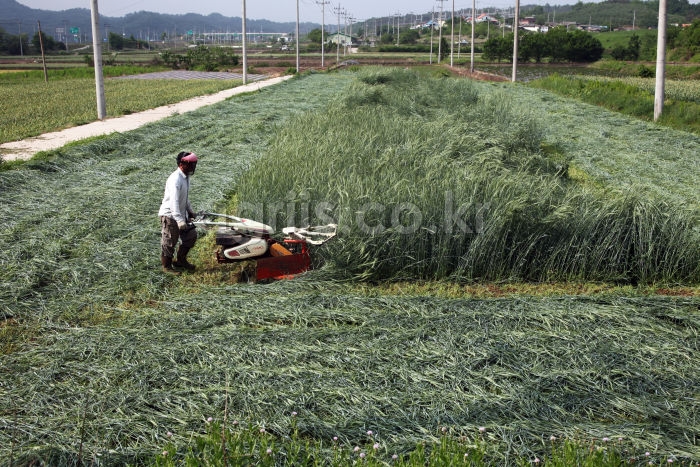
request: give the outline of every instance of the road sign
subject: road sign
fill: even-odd
[[[75,35],[80,34],[80,28],[76,27],[71,27],[70,29],[70,33]]]

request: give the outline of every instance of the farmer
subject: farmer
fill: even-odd
[[[161,260],[163,272],[174,274],[180,274],[175,268],[184,268],[191,271],[195,270],[195,266],[187,261],[187,254],[194,245],[197,238],[196,228],[191,222],[195,216],[188,199],[190,177],[195,171],[198,159],[194,153],[183,151],[178,154],[176,159],[178,167],[169,177],[166,182],[163,200],[158,213],[161,221]],[[177,253],[177,260],[172,260],[179,238],[181,243]]]

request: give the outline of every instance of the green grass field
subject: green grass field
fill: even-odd
[[[51,70],[48,84],[44,80],[43,72],[35,70],[0,74],[0,111],[5,117],[0,125],[0,143],[18,140],[48,132],[95,121],[97,117],[94,71],[88,68]],[[113,78],[122,75],[144,73],[143,67],[105,67],[105,96],[107,117],[120,116],[182,101],[188,98],[209,94],[240,85],[242,80],[193,80],[185,83],[178,80],[118,80]]]
[[[700,459],[698,440],[700,361],[697,346],[700,331],[697,265],[699,139],[692,135],[626,117],[544,91],[503,84],[471,83],[412,75],[404,70],[312,74],[129,132],[74,144],[0,173],[0,458],[14,465],[172,465],[188,458],[221,459],[216,452],[222,424],[230,430],[228,463],[281,465],[290,459],[306,459],[305,465],[420,465],[434,451],[430,465],[453,465],[456,458],[483,456],[486,465],[532,465],[536,459],[564,466],[583,451],[581,465],[695,465]],[[374,250],[382,268],[401,282],[385,282],[366,261],[351,264],[355,273],[363,267],[371,282],[343,275],[351,251],[383,245],[370,235],[340,235],[321,255],[328,264],[299,279],[268,284],[235,284],[235,269],[214,264],[210,242],[200,239],[193,256],[201,269],[174,279],[161,274],[157,212],[166,176],[174,169],[174,156],[184,148],[202,157],[193,179],[191,201],[196,210],[223,210],[258,201],[302,203],[333,182],[328,196],[341,207],[346,200],[418,204],[434,186],[435,194],[444,193],[445,183],[461,198],[490,192],[494,199],[479,198],[520,235],[545,217],[548,225],[572,229],[587,227],[584,221],[607,214],[610,234],[626,232],[631,257],[650,274],[639,288],[629,278],[586,286],[573,279],[560,286],[515,282],[515,295],[453,290],[508,290],[509,279],[423,281],[404,257],[424,253],[431,237],[422,237],[422,245],[407,237],[382,237],[385,249]],[[661,247],[666,258],[691,254],[684,275],[657,258]],[[605,207],[629,199],[629,218]],[[559,220],[577,220],[568,209],[580,209],[587,216],[571,225]],[[520,248],[529,236],[500,237]],[[463,238],[441,240],[450,249]],[[499,243],[483,253],[499,253]]]

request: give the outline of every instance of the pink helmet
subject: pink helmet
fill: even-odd
[[[197,155],[191,152],[183,151],[178,154],[177,159],[178,166],[183,165],[183,170],[186,175],[194,174],[198,160]]]
[[[198,162],[198,158],[196,154],[194,153],[190,153],[181,158],[182,163],[183,162],[187,162],[190,163],[194,162],[194,163]]]

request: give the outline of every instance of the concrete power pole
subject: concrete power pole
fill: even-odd
[[[339,66],[340,40],[340,17],[342,13],[343,15],[343,11],[341,7],[337,7],[336,6],[335,11],[337,14],[337,21],[336,44],[336,66]]]
[[[448,0],[436,0],[440,2],[440,10],[438,23],[439,31],[438,55],[437,60],[437,64],[441,63],[441,59],[442,51],[441,46],[443,45],[441,44],[442,38],[442,29],[443,7],[443,3]]]
[[[246,0],[242,0],[242,43],[243,65],[243,84],[247,84],[247,47],[246,24]]]
[[[296,73],[300,73],[300,60],[299,37],[300,30],[299,23],[299,0],[296,0],[296,33],[295,31],[296,39]]]
[[[513,22],[514,39],[513,50],[513,57],[512,78],[512,82],[515,82],[517,78],[517,67],[518,45],[518,38],[519,16],[519,12],[520,4],[519,0],[516,0],[515,5],[515,14]]]
[[[470,73],[474,73],[475,51],[474,47],[475,33],[475,0],[472,0],[472,6],[471,29],[471,42]],[[488,18],[489,23],[491,18]]]
[[[325,5],[331,3],[326,0],[321,1],[316,3],[322,5],[322,44],[321,63],[321,67],[324,68],[325,64],[324,65],[325,55]]]
[[[93,49],[93,56],[95,75],[96,90],[97,110],[97,115],[99,120],[103,120],[106,116],[106,109],[103,74],[102,69],[102,51],[101,36],[99,26],[98,0],[91,0],[91,17],[92,23]]]
[[[659,0],[659,7],[658,29],[657,46],[656,77],[654,109],[654,122],[659,119],[663,111],[665,92],[665,60],[666,38],[667,8],[667,0]]]
[[[455,0],[452,0],[452,8],[451,29],[451,37],[450,58],[450,66],[453,67],[454,65],[454,24],[455,4]]]

